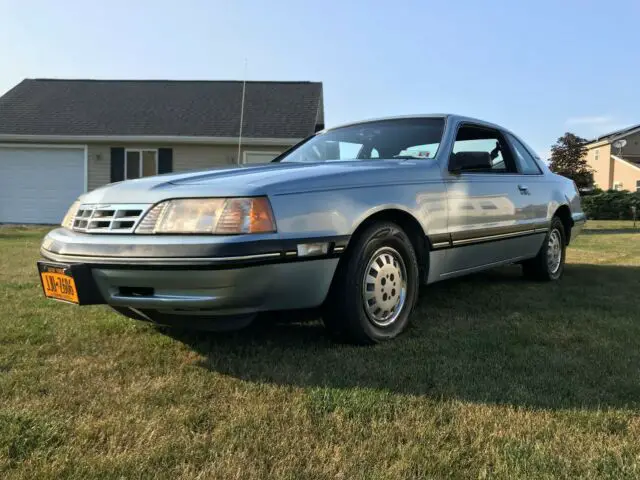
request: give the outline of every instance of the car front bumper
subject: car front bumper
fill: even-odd
[[[115,307],[127,307],[145,311],[152,310],[169,314],[200,315],[243,315],[264,311],[309,308],[319,306],[327,295],[340,255],[347,243],[345,238],[324,239],[330,244],[327,254],[320,257],[298,257],[294,245],[311,239],[281,241],[273,238],[243,243],[236,238],[230,243],[202,236],[158,236],[81,234],[60,228],[49,233],[42,243],[41,254],[46,260],[69,264],[83,264],[89,269],[96,288],[105,303]]]

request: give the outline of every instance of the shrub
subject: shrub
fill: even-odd
[[[582,198],[582,206],[588,218],[598,220],[620,220],[633,218],[632,206],[636,206],[638,214],[640,216],[640,193],[636,192],[608,190],[608,191],[587,196]]]

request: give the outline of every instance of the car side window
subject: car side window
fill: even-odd
[[[523,144],[511,134],[507,134],[509,140],[513,148],[520,173],[528,175],[538,175],[542,173],[536,161]]]
[[[513,173],[517,172],[515,165],[506,141],[503,136],[499,131],[493,129],[470,125],[463,125],[458,130],[453,147],[452,154],[454,155],[461,152],[467,152],[477,156],[477,158],[486,158],[486,165],[483,167],[474,168],[472,173]]]

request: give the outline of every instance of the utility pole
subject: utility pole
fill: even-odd
[[[246,89],[247,63],[247,60],[245,57],[244,66],[244,71],[242,87],[241,110],[240,115],[240,119],[239,134],[238,143],[237,164],[239,165],[242,163],[241,158],[242,130],[243,130],[244,106]]]

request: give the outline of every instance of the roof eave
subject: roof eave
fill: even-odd
[[[638,170],[640,170],[640,166],[637,164],[633,162],[631,162],[625,159],[615,155],[611,155],[611,157],[615,160],[623,163]]]
[[[0,142],[33,143],[47,142],[52,143],[62,142],[71,143],[114,142],[129,143],[164,143],[185,144],[226,145],[238,145],[238,137],[222,137],[159,135],[35,135],[13,134],[0,134]],[[294,145],[303,139],[301,138],[268,138],[242,137],[242,145],[257,146],[261,145],[270,146],[285,146]]]
[[[611,143],[619,139],[621,139],[627,137],[636,133],[640,132],[640,127],[634,129],[624,133],[611,138],[610,140],[610,144]]]
[[[612,143],[617,140],[621,139],[633,134],[640,132],[640,126],[631,129],[619,134],[611,134],[602,136],[597,138],[586,144],[586,145],[599,144],[603,144]]]
[[[606,140],[594,140],[585,144],[584,145],[590,148],[600,147],[601,146],[606,145],[611,143],[610,141]]]

